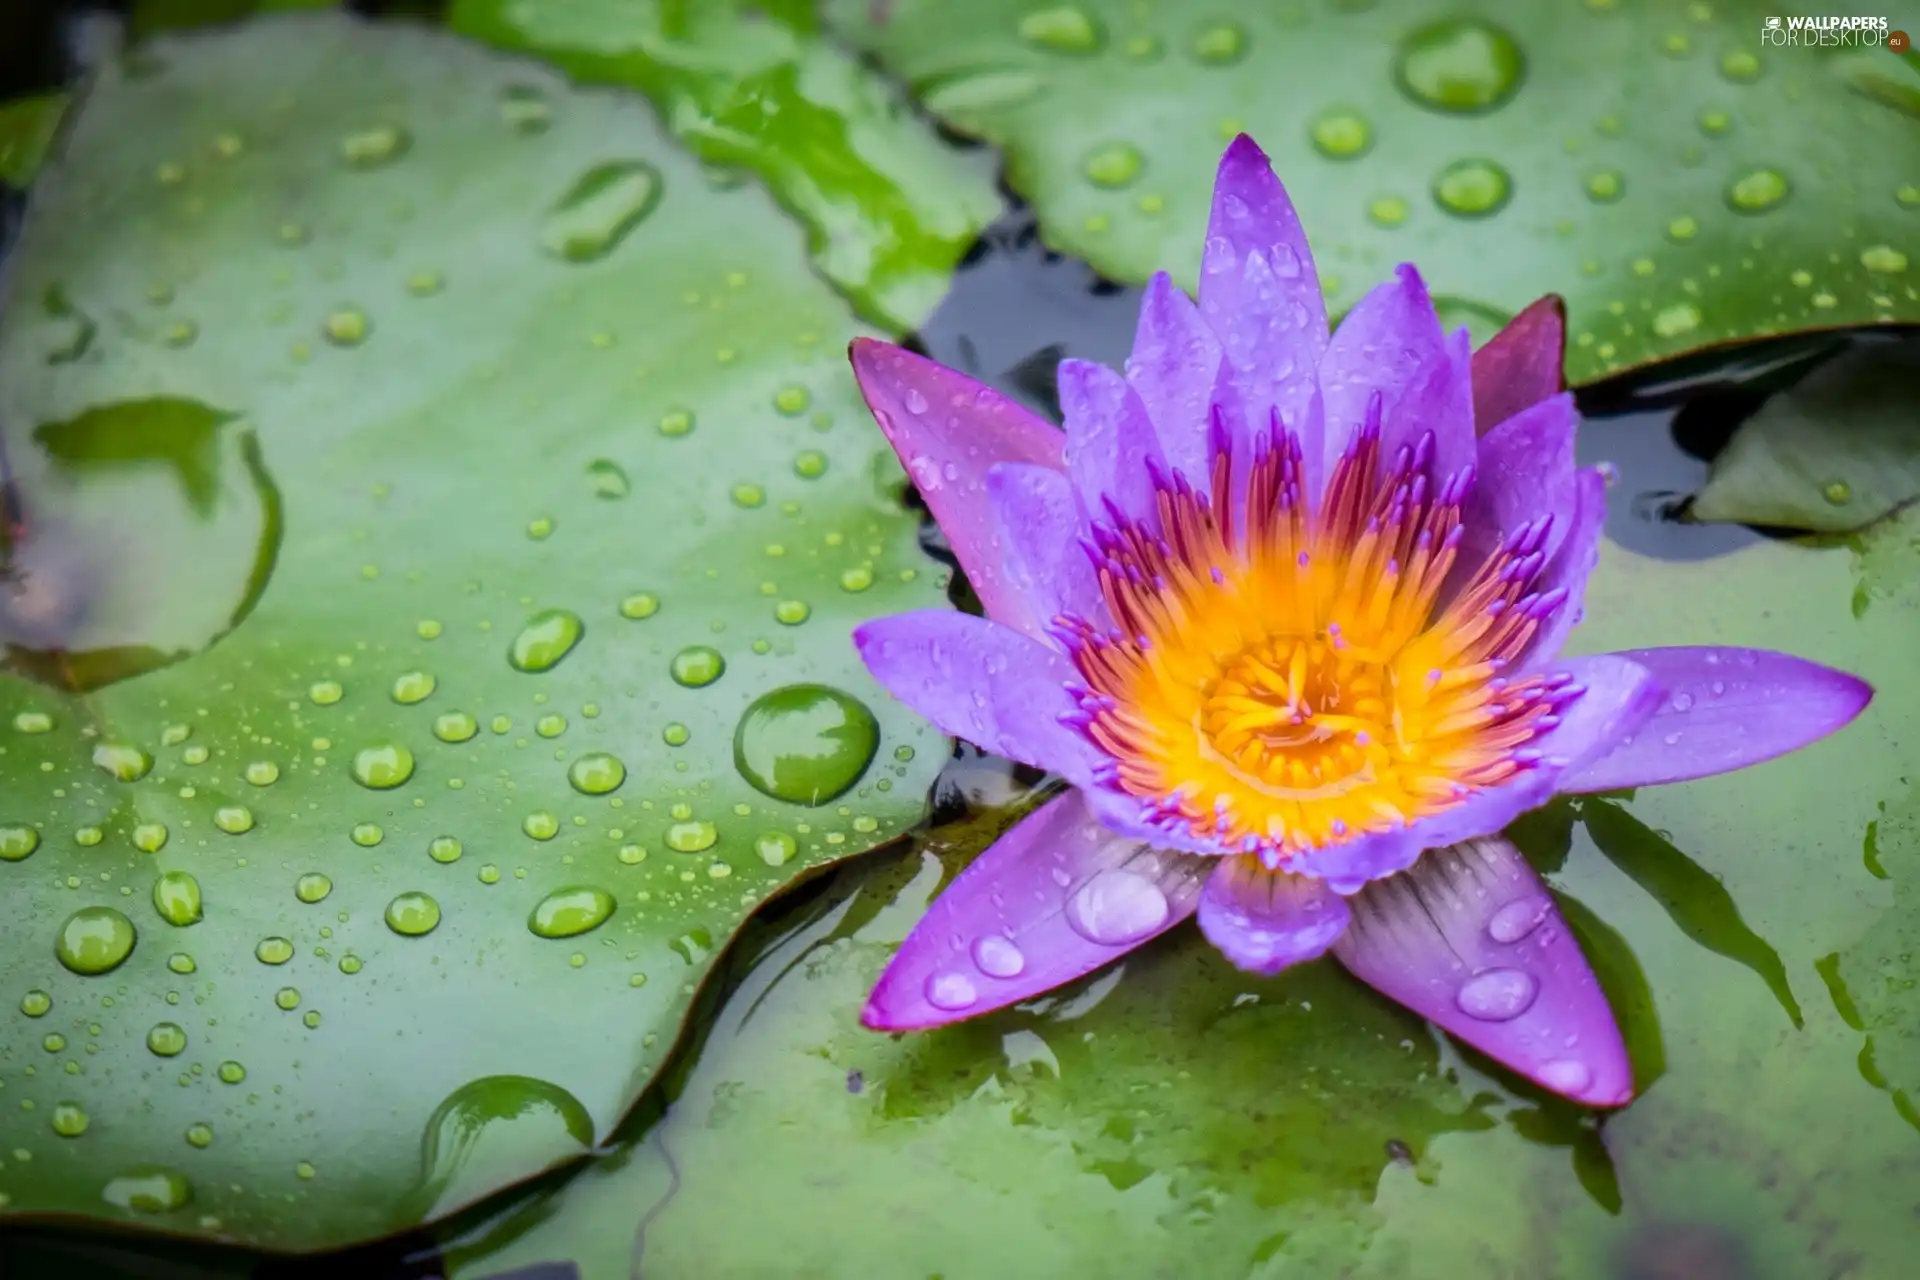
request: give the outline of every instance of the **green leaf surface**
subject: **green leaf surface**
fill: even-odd
[[[26,187],[40,167],[55,136],[68,104],[68,97],[63,93],[50,93],[0,103],[0,183],[20,188]]]
[[[1920,496],[1920,342],[1861,343],[1810,373],[1800,384],[1770,399],[1751,419],[1741,425],[1715,460],[1707,481],[1688,508],[1693,518],[1842,533],[1871,524]]]
[[[1163,267],[1190,286],[1197,272],[1214,166],[1228,138],[1245,129],[1264,146],[1298,205],[1335,310],[1345,309],[1402,260],[1419,264],[1450,323],[1493,324],[1548,291],[1569,304],[1568,377],[1577,384],[1660,358],[1759,334],[1920,319],[1920,289],[1908,262],[1920,224],[1920,131],[1912,104],[1920,69],[1883,49],[1773,48],[1760,40],[1767,4],[1626,0],[1486,0],[1473,6],[1284,0],[1258,5],[1129,0],[986,0],[962,5],[935,0],[826,0],[829,24],[900,77],[943,122],[1005,148],[1008,183],[1037,209],[1047,242],[1119,280],[1139,281]]]
[[[454,30],[492,44],[543,56],[582,81],[635,87],[653,100],[667,126],[694,154],[715,165],[751,171],[810,229],[809,244],[817,269],[875,322],[904,329],[919,324],[944,295],[951,270],[1002,206],[984,159],[959,155],[937,144],[932,133],[867,66],[818,36],[809,3],[756,4],[740,0],[454,0],[448,19]]]
[[[840,298],[807,269],[802,235],[756,186],[716,187],[629,95],[571,90],[553,72],[423,30],[315,15],[148,43],[137,75],[106,68],[77,123],[62,178],[32,211],[0,340],[0,422],[20,501],[0,613],[12,673],[0,679],[0,1206],[10,1215],[79,1215],[285,1250],[315,1250],[417,1223],[581,1152],[609,1131],[667,1056],[711,958],[754,906],[809,869],[885,842],[917,822],[946,743],[871,685],[846,636],[867,615],[941,605],[945,572],[920,552],[898,469],[857,398],[843,353],[857,327]],[[94,326],[73,359],[74,315]]]
[[[1920,1131],[1920,782],[1886,809],[1866,830],[1868,869],[1892,881],[1893,902],[1884,915],[1822,971],[1842,1018],[1866,1035],[1859,1061],[1861,1075],[1871,1084],[1888,1092],[1896,1114]]]
[[[1524,833],[1618,1010],[1644,1095],[1604,1123],[1500,1071],[1322,962],[1264,980],[1230,970],[1190,927],[1176,930],[1107,971],[1021,1007],[930,1033],[888,1037],[860,1030],[856,1013],[887,958],[940,888],[1003,825],[979,820],[896,860],[848,867],[806,914],[753,925],[707,1039],[670,1078],[665,1119],[553,1192],[464,1231],[449,1247],[456,1280],[479,1280],[534,1261],[577,1260],[585,1280],[688,1275],[940,1276],[948,1280],[1069,1275],[1534,1280],[1541,1277],[1899,1275],[1910,1259],[1913,1179],[1920,1176],[1920,1134],[1886,1122],[1887,1099],[1858,1075],[1859,1033],[1814,1001],[1796,1028],[1767,984],[1723,955],[1759,948],[1798,985],[1878,915],[1885,888],[1860,865],[1859,834],[1920,753],[1920,676],[1909,658],[1920,627],[1910,609],[1885,607],[1854,616],[1852,552],[1761,540],[1718,560],[1665,562],[1606,546],[1577,648],[1706,643],[1772,645],[1863,673],[1880,691],[1868,715],[1836,738],[1746,772],[1533,814]]]

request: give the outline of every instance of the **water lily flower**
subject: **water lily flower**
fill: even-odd
[[[1578,414],[1561,378],[1564,322],[1557,298],[1537,302],[1476,353],[1463,330],[1445,333],[1418,272],[1403,264],[1330,331],[1316,270],[1296,212],[1259,147],[1242,135],[1219,167],[1195,303],[1162,272],[1147,287],[1126,372],[1069,359],[1058,370],[1065,434],[992,389],[893,345],[856,341],[851,356],[865,399],[947,536],[987,615],[922,610],[863,624],[854,642],[880,684],[952,736],[1059,775],[1072,785],[981,854],[931,906],[884,973],[862,1015],[871,1029],[929,1028],[1031,998],[1109,962],[1188,917],[1238,967],[1265,976],[1330,952],[1360,979],[1543,1087],[1593,1106],[1621,1106],[1633,1095],[1631,1069],[1608,1003],[1549,893],[1502,829],[1554,796],[1689,780],[1766,760],[1820,739],[1855,718],[1872,696],[1862,680],[1788,655],[1744,648],[1681,647],[1562,657],[1599,552],[1605,478],[1573,461]]]

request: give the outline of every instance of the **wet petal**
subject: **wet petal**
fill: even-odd
[[[1668,694],[1651,718],[1628,740],[1569,775],[1560,786],[1562,791],[1602,791],[1668,783],[1718,774],[1765,761],[1815,742],[1847,725],[1863,711],[1874,694],[1871,686],[1857,677],[1782,653],[1751,649],[1700,646],[1633,650],[1614,655],[1651,670]]]
[[[1299,336],[1303,325],[1312,324],[1324,330],[1324,317],[1306,321],[1292,312],[1299,306],[1263,252],[1251,251],[1244,255],[1239,295],[1240,309],[1225,321],[1215,320],[1227,358],[1221,374],[1230,382],[1242,413],[1229,416],[1230,440],[1237,457],[1251,455],[1252,433],[1268,430],[1276,412],[1282,425],[1302,437],[1303,451],[1318,460],[1323,449],[1316,360],[1325,343],[1309,344]]]
[[[896,1031],[937,1026],[1026,1000],[1098,968],[1185,919],[1194,910],[1208,864],[1113,834],[1089,815],[1077,791],[1067,793],[1025,818],[960,874],[913,929],[870,996],[861,1020],[870,1029]]]
[[[1350,912],[1344,899],[1320,880],[1266,869],[1255,855],[1216,859],[1199,901],[1198,920],[1204,935],[1238,968],[1267,976],[1326,953],[1346,927]]]
[[[1037,638],[1044,635],[1045,620],[1004,580],[1002,550],[986,490],[986,473],[997,462],[1014,461],[1064,469],[1062,433],[1007,397],[963,375],[890,344],[863,338],[852,342],[850,356],[859,386],[876,420],[948,538],[961,567],[991,617]]]
[[[1192,484],[1204,488],[1208,470],[1206,444],[1210,392],[1223,357],[1220,342],[1185,293],[1162,271],[1150,279],[1142,302],[1132,352],[1126,363],[1126,375],[1145,405],[1168,466],[1181,472]]]
[[[1574,442],[1580,418],[1572,396],[1562,392],[1514,415],[1478,441],[1475,483],[1463,514],[1464,534],[1459,563],[1472,566],[1483,561],[1508,534],[1539,518],[1553,518],[1542,550],[1549,560],[1565,541],[1577,507]]]
[[[987,477],[988,494],[1000,523],[1005,573],[1012,588],[1028,599],[1044,621],[1066,612],[1103,626],[1107,611],[1092,564],[1082,544],[1083,524],[1071,481],[1060,472],[1031,464],[1001,463],[992,468]],[[1051,633],[1042,638],[1051,647],[1058,647],[1058,640]]]
[[[1079,710],[1066,687],[1080,678],[1067,657],[1007,627],[973,616],[940,609],[891,615],[862,624],[852,635],[863,660],[882,687],[949,735],[1026,764],[1056,772],[1077,783],[1089,779],[1103,757],[1082,735],[1061,721]]]
[[[1110,499],[1122,512],[1137,519],[1148,519],[1154,511],[1152,475],[1165,467],[1145,404],[1122,376],[1104,365],[1070,358],[1059,364],[1058,385],[1067,438],[1066,465],[1085,512],[1092,520],[1108,520],[1105,502]]]
[[[1563,366],[1565,338],[1565,303],[1556,295],[1547,295],[1530,304],[1472,357],[1472,379],[1476,430],[1483,436],[1514,415],[1565,389]]]
[[[1542,600],[1561,592],[1561,602],[1546,617],[1515,662],[1515,670],[1536,669],[1552,663],[1570,633],[1584,617],[1584,599],[1588,581],[1599,559],[1606,511],[1606,481],[1599,468],[1587,468],[1574,472],[1572,512],[1565,522],[1565,536],[1534,585],[1534,595]]]
[[[1352,921],[1333,953],[1355,976],[1511,1069],[1560,1094],[1592,1106],[1623,1106],[1633,1094],[1631,1069],[1618,1028],[1598,982],[1548,893],[1513,844],[1497,837],[1435,850],[1405,873],[1372,884],[1351,900]]]
[[[1328,344],[1325,306],[1307,239],[1292,204],[1263,151],[1244,133],[1232,141],[1219,164],[1201,267],[1199,297],[1201,314],[1244,367],[1289,365],[1296,371],[1292,376],[1309,380]],[[1250,271],[1250,261],[1257,254],[1262,263]]]
[[[1605,754],[1643,726],[1665,696],[1652,672],[1619,654],[1559,659],[1549,669],[1568,676],[1584,691],[1561,710],[1556,723],[1526,744],[1527,760],[1515,775],[1499,785],[1475,790],[1449,808],[1406,825],[1310,850],[1295,861],[1293,869],[1329,880],[1340,892],[1352,892],[1363,883],[1404,870],[1425,850],[1497,833],[1521,814],[1540,806],[1561,788],[1560,781]]]
[[[1390,461],[1401,446],[1413,444],[1429,431],[1434,435],[1433,475],[1444,478],[1473,458],[1470,358],[1457,340],[1446,339],[1422,279],[1412,265],[1402,264],[1393,279],[1373,288],[1347,315],[1331,340],[1318,372],[1325,413],[1324,453],[1329,471],[1365,417],[1368,400],[1376,390],[1382,395],[1382,456]]]

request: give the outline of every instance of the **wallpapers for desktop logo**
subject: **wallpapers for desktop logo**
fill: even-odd
[[[1909,45],[1906,32],[1891,30],[1887,17],[1839,16],[1766,17],[1761,33],[1762,44],[1781,47],[1837,47],[1876,48],[1884,45],[1896,53],[1905,53]]]

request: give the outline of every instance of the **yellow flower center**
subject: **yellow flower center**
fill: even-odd
[[[1448,595],[1447,582],[1460,579],[1461,507],[1470,479],[1432,486],[1419,452],[1404,449],[1391,468],[1381,468],[1377,431],[1365,431],[1338,465],[1317,511],[1300,502],[1298,449],[1290,436],[1257,455],[1231,509],[1176,480],[1161,486],[1155,520],[1099,529],[1100,575],[1114,630],[1068,620],[1069,647],[1087,685],[1088,733],[1113,759],[1113,780],[1165,820],[1225,846],[1268,851],[1276,859],[1433,814],[1524,767],[1523,744],[1552,722],[1560,684],[1539,678],[1508,681],[1500,675],[1561,598],[1534,594],[1545,527],[1516,530]],[[1227,494],[1233,466],[1224,456],[1215,461],[1213,493]]]

